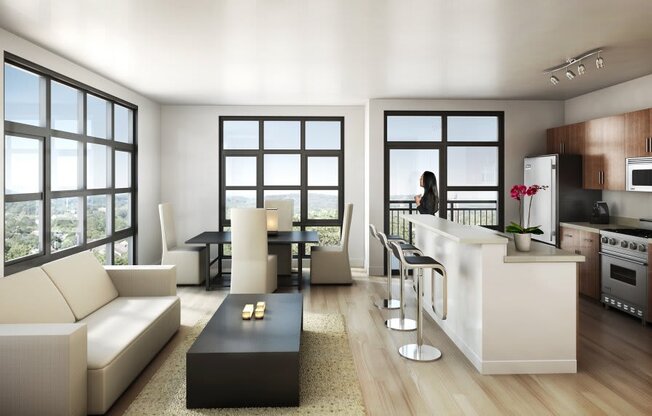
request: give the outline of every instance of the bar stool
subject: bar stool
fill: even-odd
[[[433,292],[433,310],[437,313],[434,303],[435,272],[439,273],[443,278],[442,294],[443,304],[443,309],[441,319],[445,320],[447,316],[447,276],[446,271],[442,264],[430,257],[426,256],[405,256],[399,243],[391,242],[390,244],[394,254],[400,260],[402,269],[411,269],[417,272],[416,285],[417,294],[416,298],[417,316],[417,340],[416,344],[408,344],[404,345],[399,348],[399,354],[405,358],[416,361],[433,361],[441,358],[441,351],[435,347],[423,343],[423,315],[421,303],[421,288],[423,281],[423,269],[428,268],[433,269],[432,278]]]
[[[400,313],[398,318],[393,318],[386,320],[385,325],[390,329],[400,331],[414,331],[417,327],[417,321],[405,317],[405,299],[404,292],[405,276],[403,264],[400,263],[399,272],[400,292],[399,298],[400,304]],[[388,261],[387,265],[388,273],[391,277],[391,258],[393,251],[392,246],[385,235],[382,232],[378,232],[378,236],[382,243],[388,251],[387,257]],[[396,245],[402,253],[408,253],[412,255],[421,254],[420,250],[414,246],[408,243],[392,242],[392,244]],[[397,258],[400,262],[400,258],[394,254]]]
[[[400,308],[400,303],[398,299],[392,299],[391,280],[391,261],[388,262],[387,285],[387,298],[381,300],[377,305],[379,308],[392,310]],[[370,234],[377,240],[387,249],[383,243],[378,236],[378,232],[376,228],[373,224],[369,225]],[[406,243],[406,241],[400,237],[396,236],[387,236],[388,240],[393,241],[397,241],[402,243]],[[392,255],[388,251],[388,256]]]

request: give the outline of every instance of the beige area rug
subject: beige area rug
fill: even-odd
[[[125,415],[242,415],[365,415],[365,409],[342,316],[338,314],[314,314],[304,312],[304,324],[300,360],[300,406],[279,408],[186,409],[185,354],[205,325],[206,321],[198,323],[171,354],[126,411]]]

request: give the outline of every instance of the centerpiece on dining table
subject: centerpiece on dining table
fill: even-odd
[[[512,186],[510,193],[510,197],[518,202],[519,206],[519,223],[511,222],[506,228],[506,232],[513,233],[516,249],[523,252],[530,251],[531,245],[531,238],[532,234],[539,235],[544,234],[539,225],[531,226],[530,222],[532,206],[532,202],[534,198],[539,191],[546,190],[548,186],[533,185],[529,186],[521,184]],[[524,218],[524,202],[526,195],[529,199],[527,218],[527,223]]]

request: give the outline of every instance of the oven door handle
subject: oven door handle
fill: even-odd
[[[649,264],[646,262],[644,262],[624,257],[614,255],[600,251],[599,254],[604,256],[613,258],[618,259],[623,261],[627,261],[633,263],[643,266],[647,266]]]

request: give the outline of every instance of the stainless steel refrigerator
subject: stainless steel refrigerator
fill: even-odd
[[[593,202],[602,200],[602,190],[582,190],[582,157],[578,155],[553,155],[526,157],[524,161],[524,184],[528,186],[537,184],[550,187],[538,193],[533,200],[531,211],[530,227],[539,225],[544,233],[540,235],[533,235],[533,239],[559,247],[559,222],[585,222],[589,220]],[[524,221],[527,221],[529,197],[526,197],[524,202]]]

